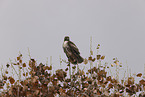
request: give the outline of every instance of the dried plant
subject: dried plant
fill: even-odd
[[[113,77],[109,75],[107,75],[107,69],[112,68],[113,68],[113,64],[120,67],[117,68],[123,68],[123,67],[119,65],[119,61],[116,59],[114,59],[114,63],[110,66],[100,64],[96,66],[90,68],[86,71],[80,69],[80,68],[77,70],[76,65],[69,64],[66,62],[61,62],[61,65],[66,64],[67,64],[67,67],[63,70],[64,69],[60,69],[56,70],[52,75],[52,68],[53,70],[52,64],[45,64],[41,63],[37,65],[36,61],[30,57],[28,64],[24,62],[23,61],[22,54],[20,54],[17,58],[15,63],[11,62],[5,66],[9,69],[13,69],[15,74],[19,77],[17,81],[14,76],[9,76],[9,73],[7,69],[2,75],[0,82],[0,87],[1,91],[0,96],[3,97],[53,97],[57,96],[62,97],[118,97],[122,97],[127,95],[132,96],[136,96],[138,92],[138,97],[144,97],[145,95],[144,93],[145,89],[145,80],[143,77],[142,73],[139,73],[135,76],[143,78],[137,83],[135,83],[135,78],[131,76],[122,81],[121,84],[117,78],[119,77]],[[94,56],[93,58],[92,54],[87,58],[85,58],[84,64],[80,64],[83,65],[88,65],[91,61],[91,65],[99,61],[100,62],[105,59],[105,55],[97,54],[95,58]],[[18,67],[19,69],[18,71],[14,68]],[[74,70],[78,71],[73,73],[73,69]],[[97,48],[98,50],[100,45],[99,44]],[[70,70],[71,68],[72,72],[70,72],[69,68]]]

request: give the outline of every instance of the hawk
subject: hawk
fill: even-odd
[[[80,56],[80,53],[77,47],[74,43],[70,41],[68,36],[67,35],[64,39],[63,45],[63,49],[65,53],[68,58],[68,61],[72,63],[73,64],[75,64],[82,63],[84,59]]]

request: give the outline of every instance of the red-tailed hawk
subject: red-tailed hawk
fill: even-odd
[[[83,59],[80,55],[80,53],[77,47],[74,43],[70,41],[68,36],[67,35],[64,39],[63,45],[63,49],[67,57],[68,57],[68,61],[72,63],[72,64],[76,64],[84,62],[83,61]]]

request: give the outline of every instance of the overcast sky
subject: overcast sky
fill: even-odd
[[[20,50],[25,60],[28,60],[28,47],[30,50],[31,56],[39,62],[47,63],[46,62],[48,56],[48,60],[52,55],[52,62],[55,66],[55,69],[59,64],[59,57],[60,55],[63,59],[67,59],[63,51],[62,46],[63,40],[66,35],[70,36],[70,38],[78,47],[80,51],[82,56],[85,58],[89,56],[90,37],[92,36],[93,42],[93,50],[95,51],[98,43],[101,43],[100,53],[106,56],[106,60],[104,61],[111,63],[113,58],[116,57],[122,62],[124,67],[126,66],[126,60],[129,67],[132,71],[139,72],[143,72],[145,61],[145,0],[0,0],[0,60],[0,64],[4,65],[9,62],[9,58],[14,61],[14,60],[18,55]]]

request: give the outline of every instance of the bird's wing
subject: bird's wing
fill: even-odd
[[[77,54],[81,54],[80,53],[77,47],[73,42],[69,41],[68,44],[72,51],[73,51]]]
[[[68,58],[72,55],[70,48],[66,47],[63,47],[63,49],[66,54]]]

